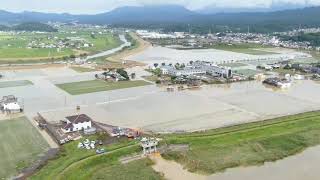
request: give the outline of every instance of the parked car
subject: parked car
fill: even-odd
[[[106,150],[102,148],[101,149],[97,149],[96,152],[96,154],[102,154],[106,152]]]

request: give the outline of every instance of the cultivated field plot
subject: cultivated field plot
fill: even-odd
[[[21,80],[19,81],[10,81],[0,82],[0,88],[7,88],[12,87],[25,86],[32,85],[34,84],[30,81],[26,80]]]
[[[34,161],[37,160],[38,156],[45,152],[49,147],[46,142],[34,127],[30,124],[29,120],[24,117],[19,118],[0,121],[0,158],[1,156],[0,165],[0,178],[5,179],[17,174],[18,170],[25,168]]]
[[[95,92],[108,91],[112,90],[129,88],[143,86],[150,85],[150,83],[141,80],[137,81],[127,81],[111,82],[107,82],[100,80],[91,80],[89,81],[83,81],[70,83],[60,84],[56,84],[56,86],[62,89],[72,95],[77,95],[91,93]]]

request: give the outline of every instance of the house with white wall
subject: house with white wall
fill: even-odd
[[[2,112],[11,113],[15,113],[22,112],[23,110],[19,103],[17,98],[15,96],[11,95],[7,96],[4,96],[0,101],[0,109]]]
[[[79,115],[70,116],[66,117],[63,121],[64,123],[64,127],[63,125],[62,130],[66,133],[79,131],[92,128],[92,119],[85,114],[81,114]]]

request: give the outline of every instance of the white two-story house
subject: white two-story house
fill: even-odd
[[[69,116],[65,118],[64,123],[65,121],[65,123],[62,129],[65,133],[80,131],[86,129],[90,129],[92,126],[92,119],[86,115],[85,114],[81,114],[79,115]]]

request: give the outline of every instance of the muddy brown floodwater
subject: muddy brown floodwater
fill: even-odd
[[[268,162],[263,165],[259,166],[244,167],[240,167],[228,169],[224,172],[219,173],[208,176],[201,175],[189,172],[185,169],[183,169],[183,166],[173,161],[169,161],[164,159],[160,156],[152,156],[151,158],[155,163],[153,169],[158,172],[163,174],[166,179],[173,180],[181,180],[179,179],[188,180],[251,180],[319,180],[320,178],[319,163],[320,165],[320,146],[316,146],[308,149],[297,155],[288,157],[284,159],[273,162]]]
[[[223,173],[212,175],[207,179],[211,180],[235,180],[233,179],[242,180],[258,180],[256,179],[263,180],[319,180],[320,178],[319,163],[320,165],[320,146],[316,146],[318,147],[313,147],[308,149],[301,153],[275,162],[268,162],[261,166],[246,167],[242,167],[230,169]]]
[[[185,169],[183,169],[183,166],[173,161],[169,161],[164,159],[159,155],[154,155],[149,158],[155,162],[156,163],[152,167],[155,171],[160,173],[163,174],[166,179],[171,180],[205,180],[206,178],[206,176],[201,175],[193,173],[190,172]]]

